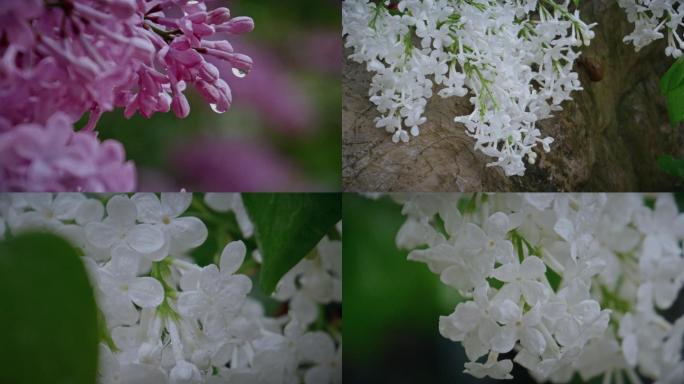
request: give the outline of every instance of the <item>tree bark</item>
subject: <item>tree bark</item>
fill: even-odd
[[[472,109],[468,97],[443,99],[436,95],[430,99],[426,111],[427,122],[421,128],[421,134],[408,143],[394,144],[389,133],[375,127],[373,120],[380,114],[368,99],[368,87],[372,75],[365,70],[365,66],[346,59],[351,51],[346,49],[343,73],[342,117],[343,133],[343,186],[347,191],[670,191],[684,189],[682,181],[663,172],[657,163],[657,157],[667,154],[680,158],[684,157],[684,133],[681,127],[671,127],[668,122],[665,101],[659,90],[659,80],[674,61],[664,55],[665,41],[661,39],[638,52],[621,40],[634,29],[614,0],[582,1],[581,14],[584,21],[600,23],[593,29],[596,35],[590,46],[583,49],[583,55],[603,68],[604,75],[601,81],[591,81],[585,68],[576,64],[584,90],[572,93],[573,100],[563,103],[564,110],[536,124],[542,132],[555,138],[550,154],[541,153],[536,165],[529,165],[524,177],[506,177],[498,167],[485,167],[490,158],[473,149],[474,140],[466,135],[464,126],[453,121],[453,116],[469,114]]]

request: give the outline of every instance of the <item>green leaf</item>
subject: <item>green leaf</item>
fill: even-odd
[[[554,292],[557,292],[561,282],[561,276],[552,269],[547,267],[546,270],[545,274]]]
[[[579,7],[580,1],[581,0],[573,0],[573,2],[575,6],[575,7]]]
[[[676,62],[672,66],[661,79],[661,92],[666,98],[668,110],[668,117],[672,125],[675,125],[684,119],[684,60],[681,59]]]
[[[85,268],[75,249],[62,239],[51,234],[25,234],[0,242],[0,382],[17,384],[30,383],[81,384],[95,384],[98,356],[98,339],[97,312],[93,291],[87,276]]]
[[[667,95],[671,91],[681,86],[684,82],[684,58],[681,58],[675,62],[661,79],[660,83],[661,87],[661,91],[663,95]]]
[[[669,155],[663,155],[658,158],[658,162],[661,168],[667,173],[673,176],[678,177],[684,179],[684,160],[680,159],[676,159]]]
[[[666,97],[668,112],[668,117],[670,122],[673,126],[680,122],[680,121],[684,120],[684,85],[669,92]]]
[[[331,227],[341,219],[341,203],[339,194],[325,193],[264,193],[245,193],[242,197],[249,215],[255,227],[255,237],[263,258],[262,268],[260,274],[260,284],[263,291],[267,294],[271,294],[282,276],[293,267],[314,248]]]

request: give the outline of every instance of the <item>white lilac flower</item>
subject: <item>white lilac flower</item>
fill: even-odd
[[[129,247],[140,254],[149,255],[152,260],[157,261],[164,257],[164,249],[168,244],[162,231],[155,225],[140,223],[136,222],[138,212],[135,203],[126,196],[118,195],[111,198],[106,205],[107,217],[100,222],[90,222],[85,227],[85,233],[88,241],[98,248],[112,249],[118,245],[124,245]]]
[[[305,259],[279,283],[279,287],[294,286],[288,295],[275,297],[290,308],[290,313],[277,317],[268,317],[261,303],[248,296],[252,288],[251,278],[239,273],[248,250],[245,242],[252,243],[253,226],[238,194],[207,194],[204,201],[213,211],[234,211],[246,242],[235,239],[223,247],[218,263],[199,267],[188,254],[207,240],[207,227],[201,219],[214,213],[192,203],[192,194],[171,193],[159,195],[146,194],[103,196],[92,197],[81,194],[0,194],[0,235],[13,236],[28,230],[48,230],[63,236],[82,252],[82,259],[92,283],[102,321],[98,374],[98,384],[116,384],[285,383],[341,383],[341,339],[312,325],[324,304],[342,302],[342,258],[340,240],[323,239],[312,256]],[[198,217],[188,215],[192,204]]]
[[[219,330],[225,329],[226,322],[238,312],[252,286],[251,280],[244,275],[233,275],[243,262],[246,250],[244,243],[239,241],[229,243],[224,249],[221,256],[219,267],[213,264],[203,268],[200,272],[194,289],[187,289],[178,295],[178,310],[181,315],[200,320],[206,329]]]
[[[593,36],[592,27],[568,10],[569,0],[560,4],[550,1],[485,0],[476,2],[447,0],[403,0],[398,2],[396,10],[390,11],[388,3],[365,0],[348,0],[343,3],[343,34],[346,38],[346,46],[353,49],[349,59],[366,64],[367,70],[374,74],[369,88],[369,97],[382,115],[375,120],[377,126],[391,133],[393,142],[408,142],[411,136],[418,136],[425,121],[424,113],[428,100],[435,92],[442,97],[462,97],[470,93],[474,110],[470,115],[454,117],[455,122],[465,125],[466,133],[474,138],[474,147],[494,159],[489,165],[502,167],[506,175],[523,175],[527,163],[534,164],[538,155],[533,150],[540,145],[547,153],[554,138],[544,136],[535,126],[537,121],[550,117],[573,92],[582,88],[572,66],[582,45],[588,45]]]
[[[403,0],[398,2],[396,10],[390,11],[389,3],[366,0],[348,0],[343,3],[343,33],[348,47],[353,49],[349,59],[365,64],[368,71],[373,73],[368,96],[381,114],[375,121],[377,126],[391,133],[393,142],[408,142],[411,136],[418,136],[426,119],[423,115],[428,101],[435,91],[441,98],[469,95],[474,111],[468,115],[455,117],[455,122],[463,124],[474,141],[474,147],[493,159],[488,165],[501,167],[508,176],[525,174],[526,163],[535,164],[538,154],[533,150],[539,146],[548,153],[554,138],[543,136],[536,123],[551,116],[573,92],[583,89],[573,68],[581,47],[591,44],[593,24],[588,25],[582,21],[577,10],[569,12],[570,1],[530,0],[487,0],[475,2],[448,0]],[[637,51],[656,40],[667,38],[666,55],[679,58],[683,51],[684,0],[616,0],[634,26],[634,31],[624,38],[625,43],[632,43]]]
[[[342,245],[340,241],[333,241],[324,237],[311,255],[303,259],[288,272],[283,277],[277,285],[273,296],[276,300],[285,301],[290,301],[290,313],[292,317],[305,326],[311,324],[318,317],[318,304],[323,304],[342,301]]]
[[[601,375],[606,383],[612,380],[640,383],[639,375],[661,383],[679,383],[684,375],[684,360],[681,353],[684,342],[684,315],[671,324],[659,312],[670,308],[684,284],[683,231],[684,216],[680,214],[671,195],[648,196],[637,194],[562,194],[548,195],[526,194],[447,194],[394,195],[407,217],[396,238],[398,246],[411,250],[407,259],[425,263],[446,284],[457,289],[463,298],[451,315],[439,317],[439,331],[445,338],[463,343],[468,361],[464,371],[478,378],[508,379],[514,362],[526,368],[537,381],[568,382],[578,373],[586,382]],[[499,361],[499,354],[511,352],[516,356]],[[512,257],[502,257],[501,249],[508,249]],[[481,262],[488,268],[471,268]],[[494,245],[512,243],[504,248]]]
[[[138,219],[140,222],[154,225],[161,229],[167,236],[170,243],[171,252],[182,252],[188,249],[195,248],[203,243],[207,237],[207,228],[201,220],[195,217],[184,216],[179,218],[190,206],[192,199],[192,194],[188,193],[161,193],[161,199],[151,193],[139,193],[134,195],[131,199],[136,205],[138,214]]]
[[[154,308],[160,305],[164,298],[164,291],[160,282],[152,277],[139,277],[140,257],[125,245],[117,245],[112,251],[111,261],[98,270],[97,281],[104,296],[102,300],[104,309],[114,324],[130,324],[137,321],[138,312],[133,304],[143,308]]]
[[[509,373],[512,371],[513,365],[512,361],[507,359],[505,360],[497,360],[497,353],[491,353],[485,363],[469,362],[465,364],[465,372],[470,374],[477,378],[483,378],[488,376],[495,379],[511,379],[514,377]]]
[[[618,0],[618,4],[626,11],[628,20],[634,24],[634,31],[624,38],[625,42],[632,43],[637,51],[654,41],[662,38],[667,37],[667,46],[665,52],[666,55],[676,58],[680,57],[684,48],[684,41],[682,41],[681,28],[684,24],[682,21],[684,17],[684,2],[680,0]]]

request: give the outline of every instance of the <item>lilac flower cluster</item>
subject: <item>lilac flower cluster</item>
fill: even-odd
[[[127,191],[135,188],[135,172],[133,164],[125,162],[120,144],[107,142],[99,143],[94,130],[101,113],[122,107],[127,118],[138,112],[147,118],[156,112],[173,111],[180,119],[189,115],[189,104],[184,92],[190,83],[217,114],[225,112],[232,103],[231,91],[215,66],[206,60],[211,57],[227,62],[237,77],[244,77],[252,67],[251,57],[234,51],[231,43],[219,37],[250,32],[255,25],[250,17],[233,17],[225,7],[208,10],[204,1],[174,0],[5,0],[0,5],[0,148],[13,147],[11,151],[3,149],[0,166],[0,190],[52,190]],[[73,124],[88,113],[90,117],[82,131],[74,132]],[[49,144],[49,152],[15,148],[17,142],[29,143],[33,150]],[[44,142],[47,136],[58,138],[58,145]],[[73,160],[75,155],[79,160],[71,164],[66,159]]]

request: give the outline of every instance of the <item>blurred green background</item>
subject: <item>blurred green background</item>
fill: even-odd
[[[345,194],[343,200],[344,224],[344,304],[345,308],[344,355],[344,381],[352,383],[375,383],[382,382],[405,383],[482,383],[487,382],[462,373],[465,354],[460,344],[451,342],[440,335],[438,329],[438,316],[450,314],[459,300],[457,292],[441,284],[438,277],[431,273],[425,265],[406,260],[407,252],[398,250],[395,244],[395,236],[405,219],[401,214],[401,207],[386,197],[375,200],[352,194]]]
[[[267,0],[206,1],[210,8],[221,6],[229,7],[233,16],[251,16],[255,22],[255,30],[247,35],[227,37],[236,50],[252,56],[255,66],[245,79],[237,79],[225,65],[219,67],[222,76],[232,88],[233,104],[228,112],[216,115],[189,85],[187,93],[191,106],[190,115],[185,119],[177,119],[173,113],[158,113],[147,120],[138,114],[129,120],[124,118],[121,110],[105,113],[97,129],[101,139],[113,138],[125,144],[127,158],[137,163],[139,177],[138,190],[158,191],[186,189],[192,191],[280,191],[339,190],[341,177],[340,74],[342,41],[339,32],[341,17],[340,1],[334,0],[303,0],[286,2]]]

